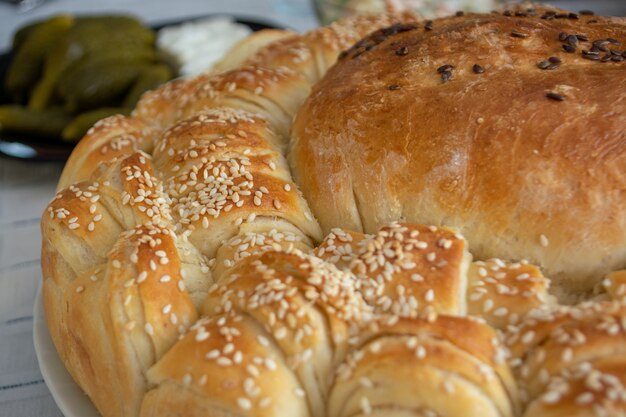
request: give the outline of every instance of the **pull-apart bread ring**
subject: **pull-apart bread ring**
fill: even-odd
[[[95,124],[73,151],[42,221],[43,300],[50,333],[63,364],[104,417],[365,417],[453,417],[626,416],[626,407],[626,101],[625,57],[626,27],[624,20],[527,5],[489,14],[461,14],[426,22],[409,13],[351,17],[304,34],[276,31],[256,34],[238,44],[213,72],[173,81],[143,96],[130,116],[113,116]]]

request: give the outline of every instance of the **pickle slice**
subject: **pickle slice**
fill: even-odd
[[[78,142],[96,122],[107,117],[118,114],[122,114],[126,115],[130,114],[131,109],[127,108],[109,107],[105,108],[102,108],[82,113],[71,120],[63,130],[61,136],[63,141],[70,142]]]
[[[141,71],[124,100],[123,105],[125,107],[133,108],[141,97],[146,91],[151,90],[168,81],[174,76],[171,70],[167,65],[160,64],[148,67]]]
[[[71,118],[68,114],[59,109],[51,109],[43,111],[35,111],[23,106],[15,105],[5,105],[0,107],[0,131],[5,131],[25,135],[32,135],[45,138],[57,139]]]
[[[40,76],[47,51],[58,41],[59,37],[66,33],[74,22],[72,16],[61,15],[52,18],[32,28],[17,51],[8,72],[5,84],[6,88],[11,94],[15,101],[21,103],[25,102],[28,94]]]

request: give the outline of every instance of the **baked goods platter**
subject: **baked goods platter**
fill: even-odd
[[[626,126],[625,19],[526,4],[486,14],[462,13],[427,21],[409,12],[354,16],[300,35],[289,31],[257,32],[236,45],[212,71],[176,80],[143,95],[130,115],[113,116],[96,123],[74,149],[59,181],[58,193],[42,215],[42,295],[47,328],[62,363],[102,416],[164,416],[625,416],[626,412]]]

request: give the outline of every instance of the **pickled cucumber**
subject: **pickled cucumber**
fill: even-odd
[[[124,16],[106,16],[102,17],[81,17],[77,18],[74,25],[47,54],[44,69],[44,75],[35,88],[29,106],[35,109],[45,108],[51,100],[56,82],[64,71],[82,61],[93,59],[110,59],[114,57],[121,59],[133,59],[151,61],[156,60],[156,53],[152,45],[154,38],[154,34],[150,29],[142,27],[137,20]],[[111,32],[111,27],[118,27],[118,30]],[[119,30],[119,26],[129,28]]]
[[[15,133],[49,138],[53,139],[59,137],[64,128],[71,119],[71,116],[59,109],[51,109],[43,111],[35,111],[19,105],[5,105],[0,107],[0,131],[5,131]]]
[[[136,104],[144,92],[151,90],[171,79],[173,75],[171,70],[168,66],[161,64],[148,67],[141,71],[141,72],[124,99],[123,106],[133,108]]]
[[[83,66],[64,74],[59,81],[57,90],[60,97],[64,100],[66,109],[72,112],[91,109],[101,106],[111,105],[117,99],[123,97],[142,70],[147,66],[143,63],[127,62],[114,60],[103,63],[99,62],[88,62]]]
[[[54,17],[43,23],[34,27],[23,41],[14,58],[8,72],[5,85],[7,90],[9,91],[16,102],[24,103],[30,90],[40,76],[47,51],[58,41],[59,37],[68,31],[73,22],[73,17],[62,15]]]
[[[111,108],[102,108],[82,113],[72,119],[69,123],[63,130],[61,136],[64,141],[71,142],[76,142],[82,138],[86,133],[97,121],[116,114],[121,114],[128,115],[132,111],[128,108],[121,108],[113,107]]]
[[[174,71],[164,64],[162,59],[155,47],[156,33],[132,17],[111,15],[78,17],[59,16],[25,26],[16,33],[13,40],[15,58],[5,81],[8,90],[17,103],[28,103],[28,107],[16,106],[0,106],[0,130],[74,141],[79,140],[96,121],[115,113],[128,114],[143,92],[171,79]]]

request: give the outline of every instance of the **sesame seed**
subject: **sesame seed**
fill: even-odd
[[[535,335],[535,332],[531,330],[527,332],[522,336],[521,340],[523,344],[528,345],[532,343],[534,339]]]
[[[273,371],[277,369],[277,367],[276,362],[272,359],[270,358],[266,358],[264,362],[265,367],[270,370]]]
[[[216,363],[220,366],[225,366],[223,367],[231,366],[232,364],[232,360],[226,357],[222,356],[220,356],[216,361]]]
[[[144,329],[147,334],[151,336],[155,334],[154,333],[153,327],[150,323],[146,323],[144,326]]]
[[[594,399],[594,395],[590,392],[586,392],[581,394],[576,397],[576,404],[581,405],[586,405],[591,403]]]
[[[82,293],[85,289],[85,287],[81,285],[81,286],[76,287],[76,293]]]
[[[556,391],[550,391],[546,393],[541,397],[541,401],[547,404],[554,404],[560,401],[561,397],[560,393]]]
[[[410,276],[411,281],[416,282],[422,282],[424,281],[424,277],[421,275],[417,273],[415,273]]]
[[[220,352],[218,349],[214,349],[210,351],[204,356],[208,359],[215,359],[219,357],[221,353]]]
[[[372,413],[372,408],[369,401],[367,397],[363,396],[362,396],[360,400],[360,406],[363,413],[367,415]]]
[[[252,408],[252,404],[250,400],[244,397],[240,397],[237,399],[237,403],[240,408],[244,410],[249,410]]]
[[[137,278],[137,283],[140,283],[146,280],[148,274],[147,273],[146,271],[141,271],[143,272],[140,272]]]

